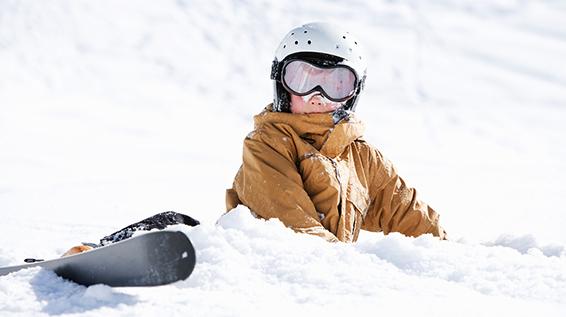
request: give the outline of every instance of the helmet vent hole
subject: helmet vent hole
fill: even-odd
[[[356,42],[358,41],[353,42],[355,43],[355,45],[359,44]]]
[[[291,35],[294,35],[294,32],[292,32]]]
[[[311,44],[311,40],[309,40],[306,42],[310,45]]]
[[[298,45],[298,41],[295,41],[295,45]]]
[[[286,48],[286,45],[284,45],[283,48]]]
[[[304,31],[305,35],[308,31],[306,30]]]
[[[343,39],[346,39],[346,36],[342,36]]]

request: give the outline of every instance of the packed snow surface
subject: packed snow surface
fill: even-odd
[[[25,257],[54,258],[76,243],[93,242],[122,227],[161,211],[172,210],[186,213],[202,221],[201,227],[171,227],[185,232],[195,244],[198,263],[190,279],[167,286],[148,288],[113,288],[103,285],[84,287],[65,280],[46,270],[31,269],[0,277],[0,316],[86,315],[95,316],[153,315],[174,316],[314,315],[477,316],[566,316],[566,208],[563,201],[566,191],[566,3],[551,0],[443,1],[220,1],[0,0],[0,266],[20,264]],[[329,244],[319,238],[295,233],[276,220],[257,220],[244,206],[224,216],[224,196],[241,162],[241,141],[253,128],[252,118],[273,98],[269,72],[275,49],[290,27],[313,21],[328,21],[344,25],[359,38],[367,51],[368,79],[356,113],[367,124],[365,138],[391,159],[402,175],[440,215],[451,240],[442,242],[427,234],[418,238],[363,232],[357,244]]]

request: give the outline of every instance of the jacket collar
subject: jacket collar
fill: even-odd
[[[335,158],[343,152],[345,148],[355,140],[361,137],[364,132],[364,125],[360,120],[356,118],[355,113],[349,111],[349,115],[335,125],[332,113],[297,114],[278,112],[273,112],[270,104],[259,114],[254,117],[255,130],[266,124],[282,124],[290,126],[302,139],[309,139],[313,141],[312,145],[324,155],[328,157]]]

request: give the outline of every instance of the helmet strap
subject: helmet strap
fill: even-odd
[[[279,81],[274,81],[274,95],[273,110],[277,112],[290,112],[290,94],[287,92]]]
[[[272,64],[270,77],[274,82],[274,95],[273,110],[277,112],[290,112],[290,95],[284,88],[281,83],[281,77],[280,79],[283,63],[274,58]]]
[[[273,80],[279,81],[280,79],[280,78],[282,63],[281,63],[275,59],[274,59],[272,63],[271,70],[270,78]]]

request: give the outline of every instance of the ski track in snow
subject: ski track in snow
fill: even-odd
[[[61,0],[46,2],[0,0],[0,266],[20,264],[25,257],[54,258],[76,243],[93,241],[130,223],[164,210],[184,211],[204,223],[196,228],[173,227],[186,233],[196,246],[198,265],[187,281],[156,288],[112,288],[102,285],[83,287],[62,279],[51,272],[32,269],[0,277],[0,316],[87,316],[162,315],[167,316],[330,315],[517,316],[566,316],[566,219],[562,200],[566,192],[566,58],[566,6],[558,1],[463,1],[295,1],[279,2],[263,1],[113,1]],[[367,126],[365,138],[393,160],[400,172],[438,212],[452,240],[438,241],[429,235],[417,238],[363,232],[357,244],[329,244],[317,238],[296,234],[275,220],[265,221],[252,218],[245,207],[223,217],[225,188],[229,187],[241,161],[241,141],[252,128],[252,116],[271,100],[272,89],[268,74],[275,46],[290,27],[317,19],[347,24],[365,44],[369,63],[367,85],[356,111]]]

